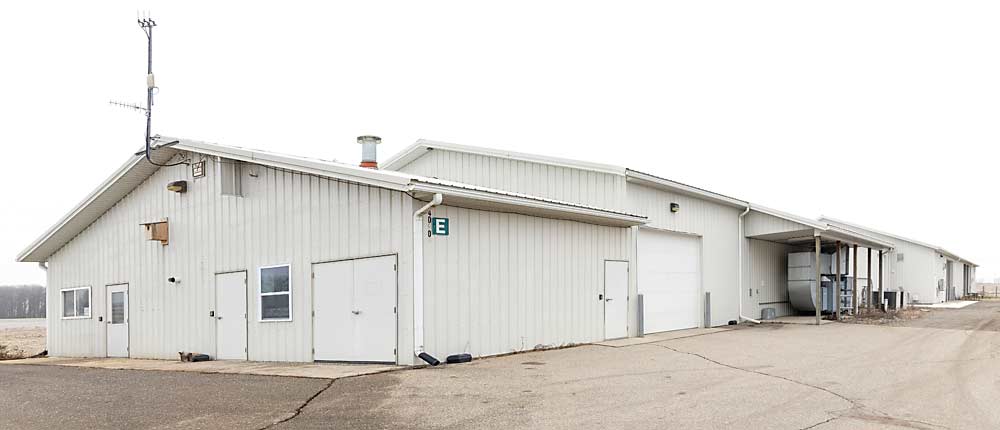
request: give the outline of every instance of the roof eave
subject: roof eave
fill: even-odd
[[[39,237],[17,255],[16,262],[45,262],[51,255],[51,253],[43,257],[34,255],[38,249],[50,239],[70,221],[78,215],[111,187],[120,180],[133,169],[145,161],[145,157],[136,155],[131,157],[110,176],[89,194],[69,212],[47,230],[43,235]]]
[[[423,156],[431,150],[440,150],[508,159],[603,173],[618,175],[625,175],[627,169],[619,166],[575,160],[563,158],[501,150],[497,149],[429,140],[420,139],[393,156],[383,163],[384,169],[397,170],[402,168]]]
[[[264,152],[187,140],[181,140],[172,147],[178,150],[182,150],[257,164],[327,177],[334,177],[345,180],[397,190],[405,190],[410,181],[408,177],[372,169],[356,169],[338,166],[334,164],[314,161]]]
[[[462,198],[504,206],[516,207],[528,209],[527,215],[535,215],[535,212],[543,212],[555,215],[564,214],[566,219],[588,222],[603,225],[626,227],[643,225],[647,223],[648,219],[642,216],[580,206],[531,197],[456,187],[442,184],[426,183],[415,180],[412,186],[414,192],[431,194],[439,193],[446,197],[444,204],[448,204],[448,196]]]
[[[625,175],[627,181],[660,188],[666,188],[672,191],[687,195],[728,205],[734,207],[745,208],[750,205],[748,202],[699,188],[631,169],[626,169]]]

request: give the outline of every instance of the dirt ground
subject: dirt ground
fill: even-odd
[[[1000,332],[1000,301],[994,300],[986,300],[958,309],[935,309],[925,314],[922,318],[907,322],[903,325],[910,327],[937,328],[942,329],[989,331]]]
[[[856,324],[879,325],[907,325],[916,320],[928,316],[934,310],[923,308],[909,308],[901,310],[886,313],[877,310],[869,311],[862,310],[856,317],[843,319],[843,322]]]
[[[8,354],[18,350],[23,351],[25,356],[33,356],[45,350],[46,344],[46,329],[43,327],[19,327],[15,328],[4,328],[0,329],[0,345],[6,346]]]

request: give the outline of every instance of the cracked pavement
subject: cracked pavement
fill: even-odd
[[[1000,409],[993,407],[1000,394],[1000,332],[994,331],[1000,314],[1000,303],[982,303],[958,316],[943,308],[910,327],[831,324],[820,326],[767,325],[621,347],[592,345],[485,359],[466,364],[408,370],[336,380],[106,370],[12,365],[0,366],[0,409],[6,413],[0,428],[264,428],[287,429],[312,428],[537,429],[618,428],[749,429],[964,429],[1000,427]]]

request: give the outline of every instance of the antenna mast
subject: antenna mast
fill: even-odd
[[[149,17],[148,12],[143,16],[137,17],[137,21],[147,37],[148,46],[147,69],[147,75],[146,79],[147,87],[147,97],[145,109],[136,105],[130,104],[111,102],[111,104],[143,111],[145,112],[146,119],[145,142],[145,157],[149,163],[157,166],[166,167],[173,166],[186,163],[184,161],[170,164],[161,164],[154,162],[151,158],[151,118],[154,93],[159,89],[155,84],[154,75],[152,69],[152,50],[153,46],[152,37],[153,28],[157,25],[155,21]]]

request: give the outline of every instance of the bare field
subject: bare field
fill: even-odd
[[[25,356],[30,356],[35,355],[45,350],[46,344],[46,331],[44,318],[40,320],[0,320],[0,345],[6,346],[9,353],[19,350],[23,351]]]

